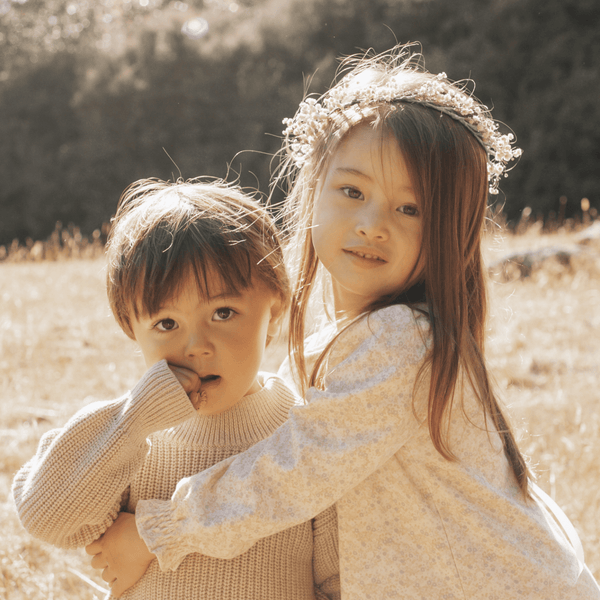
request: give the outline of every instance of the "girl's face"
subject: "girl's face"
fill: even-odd
[[[261,390],[257,375],[262,359],[268,335],[275,335],[281,303],[275,294],[260,283],[234,294],[224,293],[219,284],[215,283],[208,288],[209,298],[205,299],[199,293],[195,278],[189,275],[184,281],[178,296],[166,301],[155,315],[141,314],[138,319],[132,319],[132,327],[135,338],[142,351],[147,367],[165,358],[171,366],[178,366],[194,371],[202,380],[201,390],[208,395],[197,412],[207,415],[220,413],[234,406],[245,396]],[[218,276],[208,278],[212,283],[220,281]]]
[[[363,312],[369,305],[385,296],[399,292],[418,277],[420,269],[408,280],[418,261],[422,235],[422,221],[419,204],[415,195],[404,160],[396,141],[392,137],[384,136],[366,123],[354,128],[342,142],[333,156],[317,187],[313,217],[312,241],[318,257],[331,276],[336,314],[353,317]]]

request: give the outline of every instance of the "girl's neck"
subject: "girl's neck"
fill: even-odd
[[[337,291],[335,283],[333,284],[334,312],[335,320],[337,329],[339,330],[360,315],[368,310],[369,303],[365,298],[356,296],[348,297],[348,294],[341,294]]]
[[[348,325],[358,317],[367,311],[367,308],[355,311],[335,310],[335,327],[338,332]]]

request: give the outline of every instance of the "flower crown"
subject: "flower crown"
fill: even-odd
[[[364,74],[368,76],[368,68],[357,76],[349,75],[317,100],[309,97],[303,101],[293,119],[284,119],[284,143],[296,166],[301,168],[311,156],[317,143],[336,115],[366,116],[368,109],[387,103],[394,109],[400,103],[412,103],[436,110],[463,124],[474,136],[486,151],[488,163],[489,193],[498,195],[498,186],[502,176],[506,177],[507,166],[510,161],[521,156],[522,150],[512,146],[514,139],[513,133],[500,134],[498,124],[492,118],[488,108],[472,96],[466,89],[450,82],[444,72],[434,76],[411,69],[386,78],[386,83],[361,83]]]

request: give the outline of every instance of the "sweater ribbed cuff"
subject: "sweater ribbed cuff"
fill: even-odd
[[[196,412],[183,388],[168,366],[166,360],[161,360],[151,367],[144,375],[131,392],[124,408],[126,415],[126,421],[130,421],[140,436],[145,437],[154,432],[175,426],[194,416]]]

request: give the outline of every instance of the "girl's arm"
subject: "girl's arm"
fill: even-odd
[[[122,497],[147,453],[146,437],[151,433],[177,424],[196,414],[185,392],[164,361],[160,361],[150,369],[131,392],[116,401],[91,403],[73,416],[64,427],[50,431],[42,437],[36,454],[17,474],[13,483],[13,494],[21,522],[33,536],[60,547],[70,548],[85,546],[100,536],[116,518],[121,506]]]
[[[307,395],[308,404],[292,408],[289,419],[273,434],[243,453],[230,458],[195,476],[181,480],[170,501],[141,500],[136,507],[136,526],[148,547],[157,556],[162,569],[175,569],[187,553],[196,552],[220,558],[231,558],[244,552],[259,539],[310,519],[335,502],[381,466],[418,430],[420,424],[413,412],[413,392],[416,377],[426,352],[423,334],[412,311],[404,306],[393,306],[379,311],[350,328],[333,347],[330,364],[337,365],[327,376],[325,391],[310,389]]]

